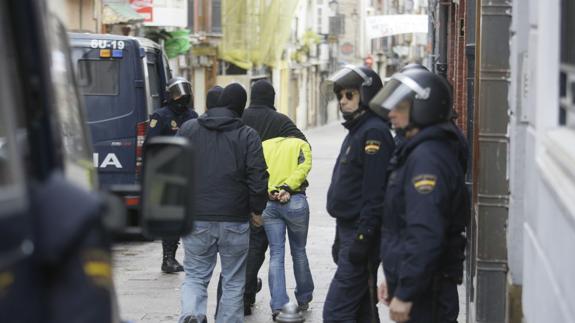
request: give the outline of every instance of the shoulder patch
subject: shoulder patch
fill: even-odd
[[[158,122],[158,120],[156,119],[151,119],[150,122],[150,124],[149,124],[151,128],[155,128]]]
[[[422,194],[427,194],[432,192],[436,186],[437,178],[435,175],[427,174],[422,174],[414,177],[413,176],[412,182],[416,191]]]
[[[365,143],[364,151],[368,154],[375,154],[379,151],[381,144],[381,142],[377,140],[367,140]]]
[[[171,126],[172,130],[177,130],[178,128],[177,122],[174,120],[171,121]]]
[[[83,267],[84,273],[94,285],[105,288],[112,288],[112,273],[111,258],[109,252],[95,248],[83,250]]]

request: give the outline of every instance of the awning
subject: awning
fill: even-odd
[[[144,17],[135,11],[129,4],[115,3],[109,3],[104,5],[103,12],[102,23],[110,25],[111,24],[131,24],[145,21],[144,20]]]

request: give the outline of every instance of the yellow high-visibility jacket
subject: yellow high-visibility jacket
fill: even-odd
[[[291,193],[302,192],[305,188],[306,178],[310,171],[312,166],[311,146],[305,141],[297,138],[276,137],[265,141],[262,144],[269,175],[268,188],[268,192],[276,191],[286,186]]]

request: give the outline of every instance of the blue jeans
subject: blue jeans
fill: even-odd
[[[219,222],[209,222],[199,221],[194,224],[193,232],[182,238],[185,251],[184,265],[185,273],[185,279],[182,284],[181,313],[180,322],[183,322],[184,318],[191,315],[195,316],[200,323],[206,316],[207,306],[207,290],[217,259],[217,252],[220,256],[223,284],[223,293],[216,318],[216,323],[238,323],[243,322],[244,315],[243,308],[243,297],[245,281],[246,260],[249,246],[249,223]]]
[[[270,304],[272,311],[279,310],[289,301],[286,288],[284,260],[285,256],[285,242],[286,228],[288,234],[296,283],[295,296],[299,304],[304,304],[311,301],[314,289],[314,285],[306,253],[306,248],[309,220],[309,208],[305,194],[294,194],[286,205],[273,201],[268,202],[263,214],[265,232],[269,241],[270,254],[269,283],[271,298]]]

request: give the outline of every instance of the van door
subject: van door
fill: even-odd
[[[145,122],[148,117],[143,66],[143,58],[136,41],[127,40],[125,41],[115,41],[117,48],[117,57],[107,57],[111,53],[104,49],[96,48],[74,47],[73,52],[73,58],[77,65],[79,85],[85,99],[88,124],[90,128],[94,147],[93,163],[98,169],[101,185],[106,188],[115,184],[135,184],[137,180],[136,169],[136,162],[138,127],[145,129]],[[113,40],[104,40],[108,42]]]
[[[51,31],[47,33],[51,62],[50,69],[54,91],[54,109],[63,148],[63,164],[66,178],[87,190],[97,190],[96,170],[92,163],[92,150],[86,123],[83,101],[81,100],[73,70],[70,53],[69,42],[64,26],[54,17],[50,17],[49,26]]]

